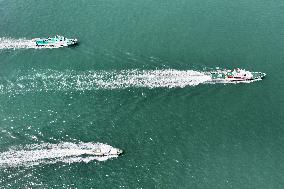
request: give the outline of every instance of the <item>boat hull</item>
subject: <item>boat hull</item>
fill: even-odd
[[[246,83],[263,79],[266,75],[265,73],[259,72],[246,72],[248,73],[247,76],[239,77],[237,77],[229,75],[228,74],[226,71],[222,71],[220,72],[211,72],[210,74],[211,78],[211,82],[218,83]]]
[[[35,46],[40,47],[53,48],[66,47],[75,45],[79,42],[78,41],[77,39],[69,39],[62,36],[56,36],[52,38],[51,37],[45,38],[36,38],[33,40],[35,44]]]

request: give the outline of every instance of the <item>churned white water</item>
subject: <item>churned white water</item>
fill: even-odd
[[[0,39],[0,50],[7,49],[35,49],[52,48],[58,48],[61,46],[47,47],[40,47],[36,46],[35,39],[27,39],[23,38],[17,39],[3,37],[1,38]]]
[[[101,157],[92,155],[91,151],[97,149],[98,147],[105,150],[110,150],[114,148],[110,145],[99,143],[75,143],[63,142],[65,143],[51,144],[49,143],[35,144],[23,146],[17,146],[11,147],[8,151],[0,152],[0,167],[14,167],[23,166],[27,167],[36,165],[41,164],[53,164],[58,162],[69,163],[74,163],[83,162],[87,163],[94,160],[103,161],[113,158],[118,157],[118,155],[110,155]]]
[[[27,74],[18,74],[16,77],[7,79],[0,78],[0,93],[21,93],[26,92],[49,91],[79,91],[105,89],[112,89],[139,88],[143,87],[146,88],[182,88],[188,86],[195,86],[201,83],[208,81],[211,77],[201,72],[189,70],[182,71],[178,70],[166,69],[168,70],[132,70],[110,71],[86,71],[82,72],[66,70],[67,71],[41,70],[36,70],[32,71]]]

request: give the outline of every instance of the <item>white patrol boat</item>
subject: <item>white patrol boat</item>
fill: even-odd
[[[256,80],[260,80],[266,76],[266,74],[261,72],[254,72],[246,71],[245,69],[241,69],[237,68],[238,69],[230,70],[219,70],[210,72],[211,80],[213,82],[246,82]]]

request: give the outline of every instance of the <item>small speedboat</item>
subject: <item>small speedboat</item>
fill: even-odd
[[[92,151],[92,153],[93,155],[98,156],[110,156],[117,155],[117,156],[122,154],[124,152],[120,149],[115,148],[107,149],[98,148]]]
[[[245,69],[241,69],[237,68],[238,69],[230,70],[219,70],[211,72],[210,71],[211,80],[214,82],[244,82],[256,80],[259,80],[265,77],[266,75],[265,73],[259,72],[254,72],[246,71]]]
[[[100,157],[114,156],[116,157],[122,154],[123,152],[123,150],[109,146],[110,145],[99,144],[98,146],[92,149],[90,149],[86,150],[85,154],[92,155]]]
[[[78,42],[78,40],[76,39],[69,39],[62,36],[56,35],[55,37],[41,38],[36,38],[32,40],[35,42],[36,47],[45,47],[54,48],[65,47],[77,44]]]

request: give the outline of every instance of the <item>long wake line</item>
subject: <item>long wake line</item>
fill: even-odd
[[[83,91],[87,90],[110,89],[140,88],[142,87],[147,88],[169,88],[193,86],[203,83],[209,80],[211,77],[201,72],[189,70],[184,71],[168,69],[166,70],[133,70],[111,71],[88,71],[84,72],[72,71],[37,70],[32,71],[27,74],[19,74],[15,77],[6,79],[0,77],[0,93],[23,93],[28,92],[51,91]]]
[[[23,166],[26,167],[42,164],[52,164],[60,162],[67,163],[75,163],[82,162],[87,163],[94,160],[101,161],[105,161],[109,159],[118,157],[118,155],[110,155],[101,157],[92,155],[91,152],[99,147],[107,151],[114,149],[112,146],[106,144],[98,143],[73,143],[63,142],[65,143],[53,144],[47,143],[39,144],[35,144],[23,146],[16,146],[11,148],[7,151],[0,153],[0,168],[13,167]]]
[[[36,46],[35,39],[28,39],[22,38],[18,39],[8,38],[2,37],[4,38],[0,38],[0,50],[9,49],[34,49],[51,48],[60,48],[58,47],[40,47]]]

